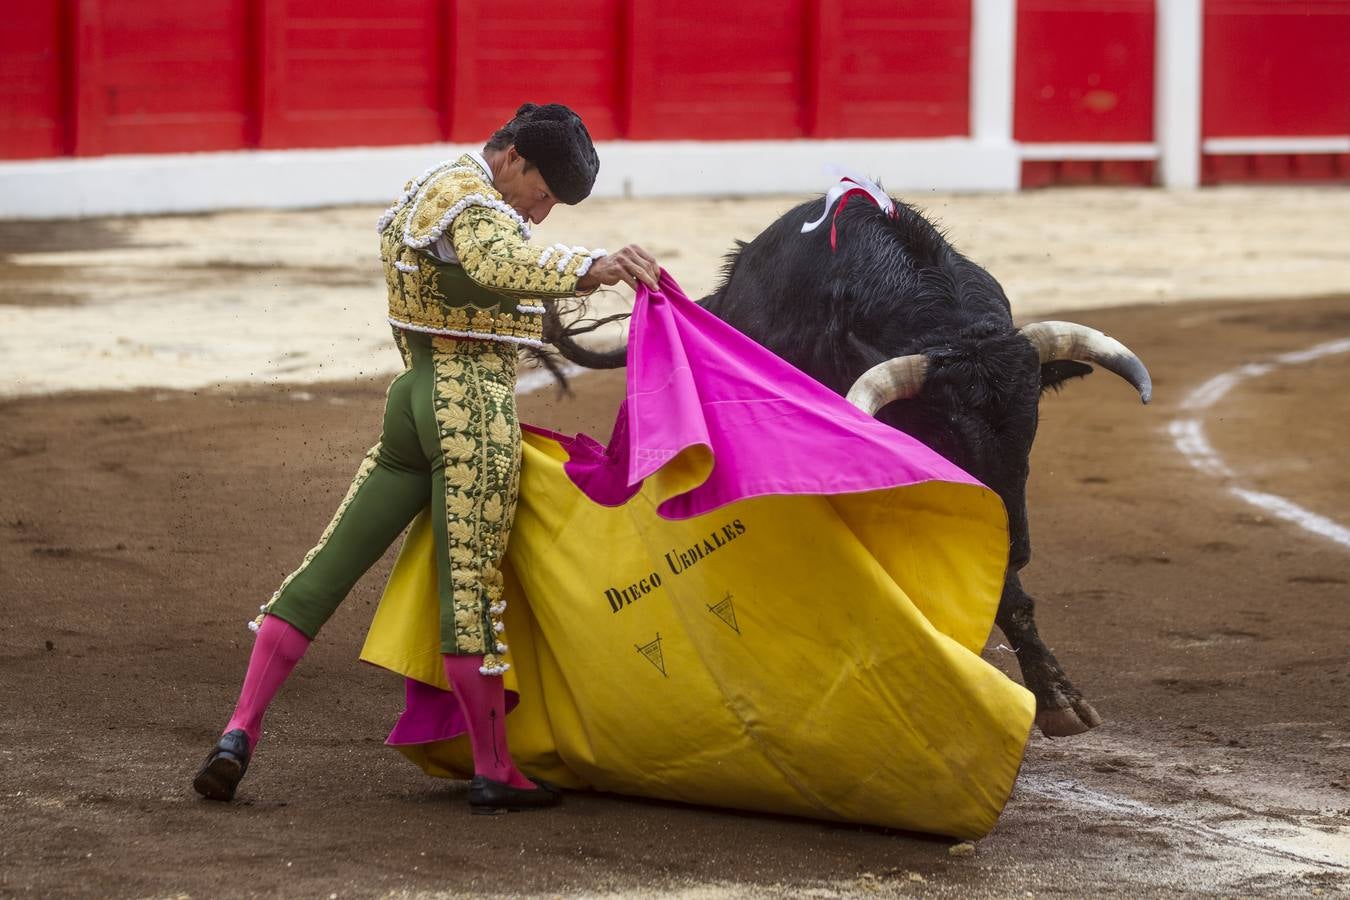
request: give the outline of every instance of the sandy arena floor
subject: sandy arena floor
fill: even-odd
[[[1350,191],[1223,190],[1178,197],[1152,191],[1082,191],[929,200],[955,240],[1002,278],[1022,318],[1055,314],[1099,327],[1127,342],[1152,368],[1157,399],[1142,408],[1124,383],[1101,372],[1044,401],[1029,498],[1035,558],[1025,574],[1045,637],[1107,724],[1077,739],[1035,739],[1000,825],[967,856],[951,855],[949,840],[600,795],[573,794],[559,811],[471,820],[459,784],[430,780],[380,743],[403,699],[397,679],[354,662],[389,559],[360,584],[272,708],[265,741],[233,807],[198,800],[188,782],[232,704],[251,638],[241,624],[315,540],[378,425],[386,374],[397,359],[383,332],[370,209],[0,226],[0,472],[0,896],[655,896],[710,897],[1338,896],[1350,893],[1350,423],[1350,255],[1344,243]],[[695,296],[715,282],[715,261],[732,237],[754,235],[788,200],[603,205],[540,239],[594,235],[613,248],[625,234],[655,250]],[[623,386],[621,371],[580,377],[573,400],[542,389],[521,398],[522,416],[541,425],[605,437]],[[1012,673],[1016,664],[994,633],[987,656]]]

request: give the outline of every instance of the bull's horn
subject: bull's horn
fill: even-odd
[[[1151,377],[1141,360],[1123,344],[1099,331],[1079,324],[1057,321],[1047,321],[1027,324],[1020,331],[1037,349],[1042,364],[1057,360],[1073,360],[1095,363],[1125,379],[1137,389],[1144,404],[1150,403],[1152,391]]]
[[[912,354],[887,360],[870,368],[858,378],[848,392],[846,400],[871,415],[892,401],[910,398],[918,394],[924,382],[928,364],[927,358],[921,354]]]

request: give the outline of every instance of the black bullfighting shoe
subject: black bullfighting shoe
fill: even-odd
[[[251,753],[246,733],[241,729],[235,729],[221,736],[216,746],[211,750],[193,782],[194,789],[206,799],[229,801],[233,799],[238,784],[247,770]]]
[[[469,802],[472,814],[483,815],[501,814],[505,812],[544,808],[558,805],[563,797],[559,788],[547,782],[531,779],[538,787],[531,789],[519,788],[476,774],[470,783]]]

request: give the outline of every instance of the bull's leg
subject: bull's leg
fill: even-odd
[[[1038,633],[1034,619],[1034,601],[1022,588],[1016,572],[1008,573],[996,618],[996,622],[1017,654],[1025,686],[1034,694],[1037,705],[1036,724],[1047,737],[1060,737],[1082,733],[1102,723],[1101,718],[1068,679],[1054,655],[1043,643]]]

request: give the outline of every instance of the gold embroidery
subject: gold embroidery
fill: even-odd
[[[476,309],[470,323],[469,328],[472,332],[487,334],[494,333],[494,318],[491,313],[480,309]]]
[[[476,443],[466,435],[456,434],[443,437],[441,444],[442,451],[447,461],[454,460],[464,460],[472,457],[476,449]]]
[[[397,208],[381,233],[381,251],[384,261],[390,317],[415,327],[538,342],[542,336],[542,320],[538,313],[519,313],[515,299],[574,295],[577,272],[593,258],[585,250],[573,253],[560,273],[556,263],[564,257],[554,252],[545,266],[539,265],[539,252],[523,238],[521,225],[470,157],[464,156],[432,174],[417,197]],[[442,271],[462,270],[474,282],[500,298],[496,306],[489,300],[445,295],[440,287]],[[458,267],[435,260],[425,251],[404,245],[405,230],[418,245],[439,235],[449,236],[461,263]]]
[[[519,490],[520,434],[515,418],[514,390],[516,355],[491,343],[435,338],[432,343],[436,382],[435,407],[445,465],[445,530],[450,569],[453,634],[455,652],[485,654],[484,670],[499,675],[504,663],[495,649],[500,642],[503,581],[499,571]]]
[[[445,466],[445,479],[448,485],[458,488],[466,488],[473,485],[478,476],[478,467],[463,463],[458,463],[452,466]]]
[[[488,434],[491,440],[497,444],[505,444],[509,439],[511,428],[506,419],[499,411],[493,418],[489,424],[488,429]]]
[[[485,520],[494,524],[499,524],[501,521],[504,507],[499,494],[495,494],[486,500],[483,507],[483,515]]]
[[[467,427],[470,419],[468,411],[462,407],[447,401],[447,405],[437,410],[436,417],[442,429],[453,431],[461,430]]]
[[[452,494],[447,496],[446,500],[447,516],[467,516],[472,513],[473,503],[471,499],[465,496],[458,494]]]

